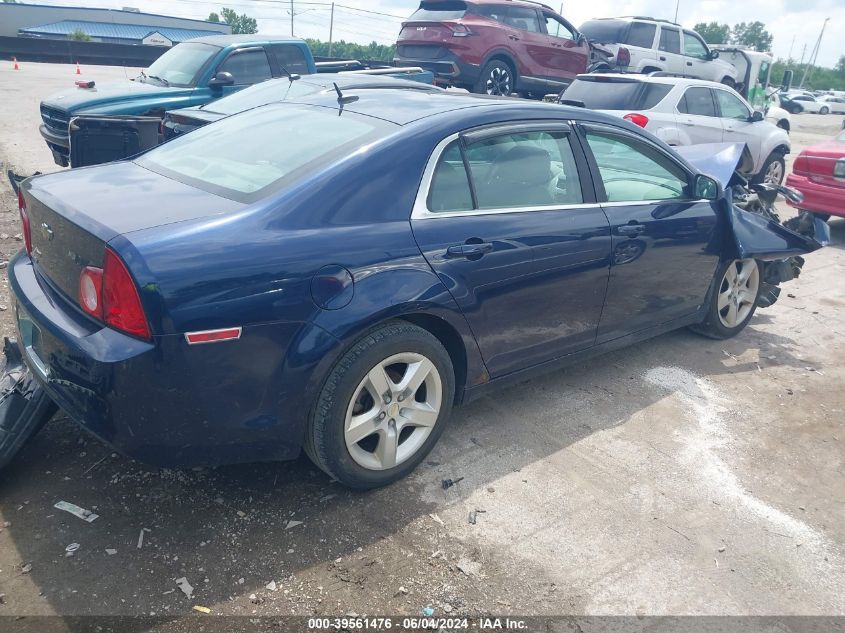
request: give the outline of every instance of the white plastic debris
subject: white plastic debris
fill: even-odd
[[[302,525],[303,521],[297,521],[291,520],[286,524],[286,528],[284,529],[288,530],[292,528],[297,526]]]
[[[72,543],[67,546],[65,551],[68,553],[73,553],[80,549],[80,544],[78,543]]]
[[[138,539],[137,544],[137,549],[142,549],[144,540],[144,536],[146,529],[141,529]]]
[[[54,508],[68,512],[87,522],[92,523],[100,516],[76,505],[65,501],[59,501],[54,506]]]
[[[274,592],[278,590],[277,585],[275,581],[271,581],[266,585],[266,589],[267,589]]]
[[[108,548],[104,550],[109,556],[117,554],[117,550],[116,549]]]
[[[178,587],[185,595],[189,600],[192,597],[194,589],[188,581],[186,577],[183,577],[175,580]]]

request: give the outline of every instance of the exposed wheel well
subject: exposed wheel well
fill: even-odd
[[[513,73],[515,78],[518,76],[518,71],[515,63],[507,54],[500,52],[492,54],[486,61],[485,59],[484,65],[490,62],[495,60],[502,61],[508,65]]]
[[[733,88],[737,85],[734,79],[728,76],[726,76],[721,79],[720,83],[729,87]]]
[[[437,317],[427,314],[416,314],[403,315],[399,318],[426,330],[437,338],[446,349],[452,361],[455,377],[455,397],[457,403],[460,399],[466,384],[467,368],[467,362],[466,351],[461,336],[449,323]]]
[[[790,131],[790,125],[789,121],[785,119],[782,119],[778,121],[777,126],[784,130],[788,132]]]
[[[788,147],[784,145],[779,145],[772,150],[772,153],[776,154],[780,154],[782,157],[788,155],[790,150],[789,151],[789,147]]]

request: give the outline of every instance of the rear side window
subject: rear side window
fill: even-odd
[[[267,46],[269,52],[275,59],[280,68],[286,69],[290,74],[309,74],[310,70],[304,54],[301,48],[295,45],[277,44]]]
[[[235,85],[252,85],[270,79],[272,75],[266,53],[262,48],[236,52],[231,55],[218,67],[217,72],[228,72],[233,75]]]
[[[648,23],[637,22],[633,22],[630,27],[625,43],[632,46],[650,49],[653,48],[656,31],[656,25]]]
[[[460,147],[460,141],[456,140],[450,144],[440,157],[431,185],[428,201],[428,209],[433,212],[466,211],[473,209],[472,196],[466,172]]]
[[[711,90],[707,88],[695,87],[686,90],[678,105],[679,112],[686,114],[702,116],[714,117],[718,116],[712,96]]]
[[[417,11],[410,16],[409,21],[426,21],[453,20],[462,18],[465,14],[467,10],[467,4],[462,1],[447,1],[443,2],[431,1],[422,1]]]
[[[625,35],[628,25],[628,21],[618,20],[591,20],[582,24],[579,30],[582,33],[589,39],[602,43],[622,43],[625,39]]]
[[[602,110],[643,110],[653,108],[667,96],[673,87],[669,84],[623,80],[604,80],[597,79],[577,79],[564,91],[563,98],[582,101],[587,108]]]
[[[263,196],[270,190],[303,177],[334,161],[339,160],[390,131],[394,126],[380,120],[347,112],[339,117],[336,109],[280,104],[273,104],[226,118],[154,148],[137,159],[137,164],[152,171],[216,194],[239,201],[250,202]]]
[[[541,28],[537,11],[531,8],[515,7],[507,7],[507,11],[505,19],[505,24],[514,28],[525,31],[537,33],[541,32]]]
[[[659,50],[670,53],[675,53],[680,54],[680,30],[665,27],[661,27]]]

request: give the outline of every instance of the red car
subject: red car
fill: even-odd
[[[795,188],[805,196],[803,202],[794,206],[811,211],[826,219],[830,216],[845,217],[845,130],[830,141],[811,146],[803,150],[795,160],[792,173],[787,176],[786,185]]]
[[[507,96],[516,91],[523,96],[559,93],[579,74],[599,70],[625,69],[630,61],[629,50],[621,49],[615,58],[612,52],[592,44],[570,23],[545,5],[525,0],[423,0],[418,9],[403,26],[398,39],[395,61],[402,66],[419,66],[435,73],[438,83],[456,86],[478,93]]]

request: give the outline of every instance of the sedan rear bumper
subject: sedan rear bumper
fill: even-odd
[[[237,365],[239,352],[224,344],[189,347],[183,335],[156,336],[153,342],[141,341],[110,328],[100,326],[78,312],[41,277],[24,251],[9,262],[9,282],[16,301],[17,326],[23,358],[50,397],[71,419],[120,452],[151,464],[176,467],[290,459],[299,454],[302,435],[301,420],[282,416],[281,393],[275,392],[264,398],[268,379],[243,383],[244,373]],[[240,345],[252,338],[255,345],[260,344],[270,353],[278,351],[269,335],[246,327]],[[243,353],[251,365],[261,365],[249,345]],[[290,324],[289,329],[276,328],[284,341],[299,325]]]
[[[803,176],[792,173],[787,176],[786,185],[796,189],[804,195],[804,200],[799,206],[789,202],[791,206],[819,213],[845,217],[845,188],[833,186],[816,182],[810,177]]]

